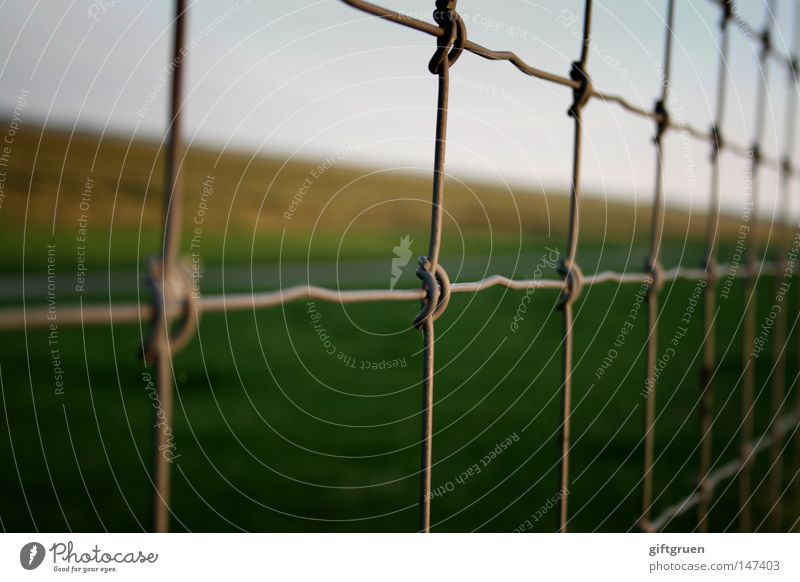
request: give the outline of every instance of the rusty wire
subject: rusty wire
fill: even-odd
[[[786,397],[786,349],[785,342],[788,310],[781,309],[775,323],[776,336],[781,339],[773,344],[773,357],[775,364],[771,387],[772,429],[773,443],[770,449],[769,456],[771,468],[768,495],[772,508],[770,515],[770,526],[775,531],[779,531],[783,518],[780,500],[784,477],[781,455],[785,444],[778,433],[779,419],[783,414]],[[783,146],[784,158],[780,180],[781,213],[784,219],[784,226],[788,232],[791,227],[790,215],[791,193],[790,184],[791,160],[794,156],[797,108],[798,97],[796,83],[797,63],[800,50],[800,7],[795,3],[792,52],[786,68],[786,85],[787,89]],[[785,253],[781,253],[777,263],[777,272],[785,275],[788,271],[788,263]],[[789,248],[791,244],[790,237],[784,235],[779,238],[781,248]],[[775,297],[781,292],[781,279],[775,278]]]
[[[427,295],[425,289],[411,290],[392,290],[378,289],[350,290],[334,289],[310,285],[297,285],[273,291],[249,293],[234,293],[222,295],[204,295],[197,300],[194,306],[195,313],[218,313],[228,311],[271,308],[302,300],[312,299],[330,303],[345,304],[380,302],[423,301]],[[58,317],[59,324],[92,326],[110,323],[115,324],[129,324],[152,319],[154,310],[151,304],[115,303],[111,305],[86,305],[82,308],[65,306],[59,308]],[[515,290],[542,289],[562,291],[564,285],[561,279],[513,279],[500,275],[492,275],[478,281],[453,283],[450,287],[450,294],[479,292],[497,286]],[[23,312],[13,308],[2,308],[0,312],[0,330],[44,328],[49,324],[46,308],[27,309]],[[583,286],[590,286],[607,283],[630,284],[645,284],[651,280],[649,274],[640,272],[627,272],[604,271],[583,277]],[[706,278],[706,270],[699,268],[675,267],[664,271],[664,281],[682,280],[697,281]],[[180,300],[168,304],[168,315],[171,320],[181,318],[185,312],[184,303]],[[776,265],[767,262],[761,269],[761,273],[767,275],[777,273]],[[745,272],[736,272],[734,278],[744,278]],[[728,265],[720,265],[720,270],[726,270]]]
[[[152,300],[150,305],[120,303],[60,308],[58,322],[65,325],[117,324],[151,321],[152,335],[142,343],[144,360],[157,368],[158,395],[169,419],[172,413],[172,355],[192,337],[201,313],[268,308],[307,298],[342,304],[383,301],[420,301],[421,308],[413,324],[422,330],[423,346],[420,531],[430,530],[431,473],[433,433],[434,321],[443,314],[452,293],[475,293],[498,285],[512,290],[547,289],[561,292],[556,306],[563,311],[562,409],[559,531],[567,531],[573,336],[573,306],[583,287],[607,283],[647,285],[648,291],[648,322],[646,383],[649,388],[646,405],[641,530],[661,531],[673,518],[697,507],[698,530],[708,531],[708,514],[714,488],[725,480],[740,477],[741,530],[751,528],[752,456],[769,449],[773,467],[769,490],[776,509],[771,517],[776,528],[780,523],[780,487],[784,476],[779,464],[784,438],[800,424],[800,408],[785,415],[785,345],[786,321],[778,322],[771,404],[773,416],[768,432],[754,439],[752,422],[753,390],[752,362],[748,367],[747,344],[752,344],[756,280],[760,274],[782,275],[786,267],[785,258],[758,266],[758,232],[751,230],[746,271],[732,274],[745,280],[746,293],[744,353],[745,375],[742,405],[743,430],[737,458],[712,471],[713,381],[715,358],[716,283],[726,265],[718,265],[716,256],[721,194],[721,155],[723,151],[754,161],[754,170],[771,168],[779,172],[784,208],[788,210],[791,180],[797,177],[792,163],[797,94],[797,43],[790,57],[776,51],[770,40],[769,27],[776,1],[769,0],[766,26],[760,34],[738,17],[736,5],[730,0],[710,0],[721,8],[720,53],[714,121],[709,132],[670,119],[667,104],[670,77],[675,0],[668,0],[661,97],[652,111],[633,104],[624,97],[595,89],[586,70],[590,45],[592,0],[585,0],[581,54],[566,77],[531,66],[513,52],[492,50],[468,40],[466,28],[456,9],[457,0],[435,0],[434,25],[362,0],[341,0],[355,9],[436,37],[436,47],[428,69],[439,78],[429,247],[427,256],[420,258],[417,274],[423,282],[421,290],[343,290],[304,285],[263,292],[195,297],[186,283],[184,270],[178,261],[182,197],[180,184],[182,85],[186,15],[185,0],[176,0],[169,130],[167,138],[163,244],[160,256],[152,260],[148,279]],[[451,284],[439,260],[442,232],[449,81],[449,69],[464,50],[492,61],[507,61],[526,75],[571,89],[574,99],[567,113],[575,120],[567,251],[558,264],[561,279],[515,280],[496,274],[477,281]],[[602,272],[584,277],[577,263],[579,232],[583,108],[594,98],[655,122],[656,166],[650,248],[643,273]],[[655,422],[655,366],[658,326],[658,292],[666,281],[680,280],[704,281],[704,334],[700,402],[700,468],[697,488],[689,496],[651,520]],[[679,130],[711,145],[711,204],[707,222],[705,263],[702,268],[675,267],[665,270],[660,262],[665,208],[663,185],[663,137],[668,130]],[[766,78],[760,80],[755,140],[751,148],[725,141],[721,129],[725,110],[730,24],[735,15],[745,35],[762,45],[758,60],[766,77],[767,59],[774,58],[789,68],[786,134],[782,158],[764,155],[759,147],[764,128]],[[154,432],[153,479],[153,530],[169,531],[169,466],[159,451],[164,438],[157,427]],[[47,309],[0,309],[0,330],[47,326]],[[796,8],[795,44],[800,36],[800,8]],[[752,225],[759,221],[754,207]],[[178,332],[171,332],[176,320]]]
[[[176,260],[179,252],[182,209],[182,187],[180,169],[183,157],[182,131],[183,80],[185,65],[186,0],[177,0],[174,27],[169,121],[166,150],[166,162],[164,197],[164,226],[161,256],[152,260],[149,279],[153,301],[151,337],[144,342],[142,350],[146,364],[151,364],[156,368],[157,392],[163,417],[154,416],[152,463],[154,484],[153,507],[153,529],[157,532],[169,532],[171,475],[169,464],[163,452],[169,445],[166,432],[161,429],[164,420],[171,426],[173,413],[172,354],[184,345],[193,331],[197,315],[192,308],[194,301],[188,274]],[[171,319],[165,305],[174,298],[185,305],[179,334],[176,338],[171,332]]]
[[[740,456],[742,460],[741,474],[739,479],[740,531],[747,532],[752,529],[752,443],[754,431],[753,413],[755,378],[755,361],[751,354],[753,342],[755,337],[757,296],[756,292],[757,272],[759,257],[759,232],[757,219],[759,207],[759,171],[763,163],[760,153],[765,129],[770,47],[770,36],[771,24],[774,20],[775,0],[769,0],[766,5],[765,26],[760,37],[762,44],[759,56],[759,69],[755,118],[754,142],[751,151],[752,162],[751,178],[748,182],[752,184],[750,213],[754,218],[747,234],[746,262],[748,275],[745,279],[744,305],[744,326],[742,352],[743,372],[741,402],[742,425],[740,437]]]
[[[582,144],[583,132],[582,116],[584,107],[592,95],[592,82],[586,70],[590,44],[592,0],[585,0],[580,59],[573,63],[570,76],[577,84],[573,89],[573,102],[568,111],[574,122],[573,159],[567,245],[566,255],[560,259],[558,270],[564,278],[564,285],[557,305],[563,312],[563,335],[561,403],[562,413],[560,446],[561,450],[560,489],[561,502],[559,520],[559,532],[566,532],[568,517],[567,496],[569,488],[569,467],[573,357],[573,304],[580,294],[583,286],[583,276],[576,260],[579,237]]]
[[[651,231],[650,253],[644,266],[651,278],[647,295],[648,322],[647,337],[646,390],[647,390],[644,428],[645,432],[642,503],[642,521],[644,529],[648,529],[653,493],[653,468],[656,408],[656,371],[658,339],[658,295],[664,283],[663,267],[660,258],[663,234],[663,225],[665,209],[663,177],[664,163],[663,138],[670,126],[667,105],[670,88],[674,15],[674,0],[668,0],[664,52],[663,78],[661,80],[661,95],[655,106],[655,111],[659,113],[656,123],[654,139],[656,158],[654,195]]]
[[[706,227],[706,253],[705,257],[706,283],[704,289],[704,324],[703,355],[700,376],[700,452],[698,516],[698,529],[703,532],[708,530],[708,514],[713,494],[714,484],[708,479],[712,464],[712,443],[715,359],[716,288],[720,270],[716,256],[721,197],[721,152],[725,145],[722,135],[721,128],[725,113],[728,74],[727,76],[730,39],[730,22],[732,14],[729,3],[722,2],[720,6],[722,10],[720,21],[720,50],[717,73],[717,91],[713,126],[711,132],[714,137],[712,142],[711,163],[710,207]]]
[[[742,33],[754,42],[765,45],[767,57],[775,59],[780,63],[791,67],[795,56],[794,54],[788,55],[778,51],[768,38],[765,44],[765,37],[764,28],[761,33],[745,19],[741,14],[740,3],[733,0],[709,0],[714,4],[720,5],[729,12],[731,18],[735,20]],[[767,14],[768,19],[775,20],[775,11],[774,6]]]
[[[449,278],[438,260],[441,247],[447,128],[447,119],[449,96],[449,70],[461,54],[467,41],[465,24],[456,11],[457,0],[436,0],[436,9],[433,14],[434,19],[444,32],[437,40],[437,49],[429,64],[429,71],[438,76],[438,97],[434,159],[431,226],[428,255],[420,257],[417,275],[423,282],[423,288],[426,294],[420,311],[413,324],[423,332],[423,385],[420,508],[420,527],[423,532],[430,532],[431,475],[433,432],[433,377],[435,372],[434,355],[435,331],[434,322],[446,309],[450,295]]]
[[[782,439],[785,435],[796,432],[800,423],[800,412],[796,411],[780,418],[775,421],[771,432],[763,435],[752,443],[752,454],[755,455],[773,446]],[[684,514],[701,503],[703,490],[697,490],[678,503],[667,508],[656,518],[650,522],[650,531],[660,531],[674,518]],[[705,477],[706,487],[712,489],[726,480],[736,477],[741,471],[744,461],[738,457],[713,470]]]

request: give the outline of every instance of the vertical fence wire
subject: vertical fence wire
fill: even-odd
[[[583,135],[582,112],[593,91],[591,81],[586,71],[590,46],[591,30],[592,0],[585,0],[584,21],[580,60],[573,63],[570,77],[579,84],[573,91],[573,103],[568,112],[574,120],[574,144],[567,247],[566,255],[560,259],[559,270],[564,278],[564,289],[557,305],[563,312],[562,406],[560,487],[561,499],[559,522],[559,532],[566,532],[568,517],[567,497],[569,486],[569,464],[572,386],[573,334],[573,305],[581,291],[582,283],[582,273],[576,261],[580,221],[580,208],[582,143]]]
[[[485,58],[511,60],[518,68],[535,76],[564,83],[561,79],[526,66],[514,54],[493,52],[467,41],[464,23],[456,11],[457,0],[436,0],[437,49],[428,67],[438,78],[438,94],[430,240],[427,257],[420,257],[417,275],[423,281],[424,298],[414,324],[422,330],[423,346],[420,531],[430,532],[431,477],[433,434],[435,322],[449,302],[450,282],[439,260],[441,246],[450,68],[466,47]],[[700,427],[701,431],[698,521],[700,531],[708,531],[708,513],[714,485],[709,478],[712,459],[713,389],[715,355],[716,284],[718,279],[717,246],[721,193],[721,152],[724,147],[721,129],[725,111],[730,25],[734,7],[730,0],[718,0],[723,13],[720,22],[720,50],[715,117],[711,132],[712,141],[710,203],[706,234],[703,363],[701,373]],[[595,91],[586,70],[590,47],[592,0],[586,0],[580,59],[572,64],[569,86],[573,88],[573,101],[568,113],[574,120],[574,141],[567,249],[558,266],[564,282],[558,304],[563,313],[562,402],[559,532],[567,532],[573,353],[573,305],[581,291],[584,279],[576,260],[579,236],[583,125],[582,110]],[[169,131],[166,152],[163,254],[154,272],[161,278],[154,301],[162,307],[154,310],[155,339],[153,348],[161,407],[169,423],[172,418],[172,339],[170,335],[169,293],[176,281],[182,199],[180,179],[182,79],[186,0],[176,0]],[[767,93],[767,61],[771,53],[770,24],[776,0],[769,0],[759,59],[760,71],[755,138],[748,157],[752,162],[752,203],[745,278],[745,325],[743,347],[742,424],[740,446],[740,527],[744,532],[752,527],[752,484],[754,365],[750,362],[749,349],[754,340],[756,290],[759,248],[757,221],[758,170],[763,162],[760,147],[764,130]],[[658,312],[658,293],[665,277],[660,261],[664,214],[662,137],[671,125],[667,109],[671,62],[674,0],[668,0],[662,91],[653,114],[644,113],[657,122],[655,137],[656,169],[650,248],[646,264],[648,275],[647,400],[646,405],[642,524],[649,530],[653,488]],[[156,427],[154,434],[154,530],[169,530],[170,471],[168,462],[161,452],[166,444],[165,433]],[[785,156],[781,175],[784,205],[788,205],[795,110],[797,59],[792,57]],[[783,411],[785,368],[781,350],[777,355],[777,367],[770,400],[777,419]],[[770,448],[774,467],[779,465],[782,432],[776,419]],[[771,474],[770,497],[777,501],[783,474],[779,467]],[[776,331],[776,343],[785,336],[785,318]],[[372,11],[391,13],[365,3],[350,2],[371,7]],[[780,523],[780,512],[774,511],[773,525]],[[610,98],[626,106],[624,99]]]
[[[430,531],[431,478],[432,466],[434,387],[435,362],[434,357],[435,331],[434,322],[444,310],[449,300],[449,281],[443,267],[439,263],[442,233],[442,225],[445,182],[445,165],[449,93],[449,70],[460,55],[466,42],[466,31],[463,21],[456,11],[457,0],[437,0],[433,19],[445,30],[445,34],[438,38],[436,51],[429,64],[429,70],[438,76],[438,95],[433,180],[431,225],[428,256],[420,258],[417,276],[422,279],[426,297],[422,302],[422,309],[415,320],[415,326],[422,329],[423,339],[423,355],[421,465],[420,508],[420,530],[426,533]]]
[[[177,255],[180,247],[179,241],[182,213],[182,186],[180,178],[180,166],[182,159],[181,128],[181,111],[183,88],[183,69],[186,20],[186,0],[176,0],[176,10],[171,68],[172,70],[169,125],[166,150],[166,162],[164,197],[164,224],[162,254],[158,268],[150,275],[162,279],[156,287],[161,296],[154,299],[162,306],[167,306],[174,285]],[[161,429],[164,422],[171,427],[173,414],[173,386],[172,351],[170,343],[170,319],[167,308],[161,308],[157,313],[154,349],[157,386],[161,417],[155,417],[153,433],[153,465],[155,485],[153,500],[153,527],[156,532],[169,531],[171,478],[169,461],[163,452],[168,449],[167,431]]]
[[[800,7],[795,3],[795,15],[794,48],[790,64],[791,68],[788,84],[788,90],[791,94],[792,120],[792,126],[786,128],[789,139],[787,147],[787,156],[784,161],[783,166],[784,186],[787,190],[785,197],[789,197],[789,184],[787,183],[795,171],[793,164],[795,144],[795,135],[794,131],[796,123],[798,99],[798,74],[800,70],[800,25]],[[800,461],[800,431],[795,431],[793,435],[793,457],[791,461],[792,481],[791,486],[795,493],[795,508],[800,508]],[[795,390],[795,405],[796,414],[800,415],[800,391]],[[791,525],[791,530],[800,533],[800,515]],[[794,223],[792,232],[797,236],[798,223]],[[795,388],[797,382],[797,374],[790,388]],[[792,221],[787,213],[787,221]]]
[[[753,452],[754,418],[753,414],[756,364],[752,352],[755,336],[757,309],[757,288],[760,252],[759,227],[759,209],[760,171],[763,161],[761,155],[761,143],[763,139],[766,117],[770,44],[770,33],[775,7],[775,0],[770,0],[767,4],[764,28],[761,36],[761,48],[758,59],[756,114],[753,143],[750,153],[750,179],[745,181],[751,185],[749,229],[747,233],[746,268],[746,276],[744,280],[744,326],[742,351],[743,373],[741,399],[741,411],[740,456],[742,460],[742,466],[739,478],[740,531],[749,532],[752,528],[752,494]]]
[[[800,405],[794,415],[782,416],[786,397],[786,310],[781,310],[772,343],[775,366],[770,399],[773,416],[768,433],[753,441],[753,421],[755,366],[750,354],[755,332],[759,250],[758,229],[758,197],[759,169],[768,162],[761,152],[768,95],[767,62],[773,51],[770,34],[776,0],[768,0],[766,23],[760,37],[760,71],[753,145],[748,149],[724,143],[721,128],[725,116],[730,29],[734,8],[732,0],[715,0],[721,10],[719,60],[714,118],[710,134],[687,128],[690,135],[711,141],[711,180],[703,273],[678,267],[665,274],[660,261],[665,210],[663,178],[663,136],[672,126],[667,109],[671,68],[675,1],[668,0],[662,90],[653,113],[634,106],[623,98],[595,91],[586,70],[591,40],[592,0],[585,0],[581,55],[571,68],[569,79],[536,69],[509,51],[492,51],[467,40],[466,28],[456,9],[457,0],[436,0],[434,16],[437,27],[359,0],[343,0],[357,8],[435,36],[438,45],[428,69],[439,78],[429,247],[427,256],[420,257],[417,272],[424,291],[408,294],[361,290],[352,292],[351,301],[399,300],[400,296],[422,301],[413,325],[422,331],[423,349],[420,496],[420,531],[431,531],[431,478],[433,433],[435,320],[446,310],[452,288],[446,272],[440,263],[445,176],[450,68],[465,49],[487,59],[508,61],[525,74],[572,88],[574,100],[567,113],[575,122],[567,248],[558,265],[561,280],[548,282],[561,291],[557,307],[563,311],[560,460],[561,501],[558,531],[567,532],[573,353],[573,305],[584,285],[607,281],[644,283],[648,286],[647,391],[641,525],[648,531],[696,503],[699,531],[708,531],[710,506],[714,487],[721,479],[739,476],[740,530],[752,529],[752,456],[768,447],[772,464],[769,485],[771,527],[778,530],[782,521],[780,498],[783,482],[782,453],[789,427],[797,425]],[[650,246],[646,264],[646,278],[608,273],[584,278],[576,260],[580,228],[581,172],[583,129],[583,108],[593,95],[618,104],[630,112],[655,121],[656,168]],[[653,488],[658,310],[658,293],[665,279],[704,277],[704,332],[700,402],[700,468],[697,494],[651,523],[650,518]],[[155,365],[160,412],[153,430],[153,530],[168,532],[170,515],[170,463],[162,453],[168,446],[167,431],[160,430],[164,420],[171,425],[173,405],[173,355],[190,337],[201,309],[187,289],[186,274],[178,260],[182,205],[180,170],[182,160],[181,119],[187,1],[177,0],[171,68],[170,118],[166,145],[162,256],[151,263],[152,314],[153,336],[142,345],[146,363]],[[752,162],[752,185],[745,279],[745,319],[743,341],[742,421],[738,459],[712,473],[713,382],[715,363],[716,286],[720,275],[717,254],[721,193],[721,152],[726,148]],[[795,2],[794,46],[790,60],[783,154],[779,179],[785,229],[791,228],[789,216],[796,119],[800,8]],[[478,291],[499,283],[518,290],[530,284],[498,277],[454,286],[456,292]],[[328,300],[345,301],[345,293],[310,287],[298,290],[290,297],[317,295]],[[776,263],[776,295],[780,292],[781,278],[790,268],[784,256]],[[183,303],[179,333],[170,332],[178,298]],[[275,306],[289,300],[282,291],[262,303]],[[800,442],[795,447],[796,461],[800,461]],[[242,305],[253,308],[253,297]]]
[[[779,431],[779,415],[783,414],[787,396],[786,383],[787,322],[789,307],[788,290],[791,284],[792,271],[787,264],[787,253],[791,252],[792,244],[792,226],[790,217],[791,205],[791,161],[794,155],[797,100],[797,82],[796,77],[798,46],[800,31],[800,4],[794,3],[793,17],[794,15],[793,39],[790,61],[787,68],[785,114],[783,144],[783,156],[779,178],[780,184],[781,223],[778,237],[779,243],[780,255],[777,259],[777,274],[775,280],[775,297],[784,296],[785,305],[778,313],[775,324],[775,340],[773,344],[774,371],[771,388],[771,403],[772,415],[770,428],[774,441],[769,451],[771,472],[768,487],[770,529],[779,532],[783,524],[783,506],[781,499],[784,483],[784,471],[782,453],[786,442]]]
[[[719,3],[722,11],[720,23],[720,45],[717,78],[717,91],[713,126],[711,130],[712,138],[710,200],[706,227],[705,284],[703,296],[704,312],[704,327],[703,356],[701,373],[700,418],[700,456],[698,518],[698,529],[702,532],[708,531],[708,514],[713,494],[713,485],[709,480],[712,461],[713,395],[713,385],[715,366],[715,343],[716,291],[719,268],[716,253],[720,209],[721,189],[721,152],[723,145],[721,127],[725,113],[730,29],[729,25],[732,17],[732,4],[724,0]]]
[[[667,106],[670,89],[670,80],[674,15],[674,0],[667,0],[667,15],[665,23],[665,38],[661,84],[661,95],[655,106],[656,129],[654,139],[656,158],[654,194],[651,233],[650,250],[645,267],[650,274],[647,296],[648,322],[646,380],[645,432],[642,503],[642,530],[649,531],[653,489],[653,470],[656,402],[656,372],[658,337],[658,295],[663,284],[663,269],[660,259],[665,209],[663,186],[664,161],[663,138],[669,126],[669,116]]]

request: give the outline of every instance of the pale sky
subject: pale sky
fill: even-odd
[[[354,165],[431,169],[437,80],[426,68],[436,42],[428,35],[363,14],[337,0],[197,1],[191,2],[187,38],[189,45],[186,99],[186,140],[280,156],[329,157],[341,150],[357,150],[347,160]],[[71,2],[7,0],[0,3],[0,110],[7,117],[22,89],[30,90],[24,121],[153,137],[162,135],[166,124],[171,33],[172,1],[75,0]],[[524,75],[508,64],[465,54],[452,69],[448,172],[465,180],[498,181],[555,192],[569,189],[573,122],[565,114],[571,100],[571,91]],[[650,109],[658,95],[666,0],[596,0],[589,70],[597,87]],[[579,30],[582,1],[462,0],[457,5],[466,22],[469,38],[490,48],[513,50],[535,67],[566,75],[580,48]],[[592,101],[585,111],[584,188],[597,194],[649,204],[652,199],[654,163],[651,123],[628,114],[615,105]],[[672,90],[687,122],[706,130],[711,124],[715,95],[719,9],[708,0],[677,0]],[[759,80],[756,46],[732,24],[729,97],[724,136],[748,146],[756,117],[754,96]],[[703,210],[708,203],[710,145],[692,139],[687,147],[675,133],[666,141],[667,202]],[[764,152],[772,155],[783,145],[787,71],[771,60]],[[728,156],[724,157],[726,210],[735,214],[744,202],[745,163]],[[780,51],[789,53],[796,0],[778,0],[773,42]],[[391,0],[383,5],[431,21],[432,0]],[[765,21],[764,0],[747,0],[740,9],[747,21],[760,29]],[[776,198],[775,173],[766,171],[762,185],[762,211],[772,215]]]

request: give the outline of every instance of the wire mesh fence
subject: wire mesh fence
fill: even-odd
[[[775,316],[770,401],[770,424],[766,433],[755,435],[754,417],[755,366],[751,353],[756,337],[756,285],[761,276],[775,275],[776,287],[789,270],[785,253],[772,263],[761,262],[758,252],[758,219],[749,228],[745,267],[732,275],[743,280],[745,294],[742,356],[741,429],[737,458],[720,466],[713,454],[716,301],[719,282],[729,267],[718,262],[720,207],[723,196],[720,159],[723,151],[751,162],[753,216],[758,216],[758,178],[762,171],[778,170],[784,227],[790,228],[789,205],[796,173],[793,163],[797,100],[798,44],[800,40],[800,5],[794,4],[795,25],[792,54],[782,54],[771,40],[776,0],[769,0],[762,30],[742,22],[737,5],[729,0],[711,0],[719,8],[719,54],[713,124],[707,131],[672,119],[669,109],[676,0],[666,0],[662,75],[659,98],[650,111],[619,95],[604,92],[593,84],[589,66],[593,0],[585,0],[580,53],[566,76],[535,68],[512,52],[492,50],[469,40],[467,26],[457,10],[457,0],[436,0],[432,24],[362,0],[342,0],[345,4],[378,18],[433,36],[437,46],[427,68],[438,80],[429,244],[427,254],[419,259],[416,273],[422,283],[419,290],[334,289],[305,285],[255,293],[200,296],[193,287],[191,275],[180,262],[180,220],[183,196],[180,173],[186,9],[186,0],[176,0],[167,156],[161,256],[149,265],[150,304],[83,305],[58,308],[59,325],[119,324],[148,321],[153,331],[142,347],[143,361],[154,368],[162,414],[172,418],[173,355],[191,341],[203,313],[271,308],[306,298],[335,303],[419,301],[421,308],[413,322],[422,334],[423,359],[420,509],[420,531],[429,531],[431,524],[433,428],[436,320],[445,313],[452,293],[477,293],[498,285],[513,290],[546,289],[559,293],[557,304],[563,319],[561,388],[559,531],[568,531],[571,436],[575,327],[574,306],[585,287],[609,283],[645,286],[647,311],[644,440],[639,528],[646,532],[661,531],[676,517],[695,510],[698,531],[707,531],[716,486],[733,479],[738,483],[740,531],[753,531],[754,457],[764,451],[769,457],[768,491],[773,529],[779,529],[785,521],[781,511],[787,492],[787,466],[791,484],[797,464],[784,459],[787,442],[800,425],[800,406],[786,410],[793,382],[786,372],[788,309]],[[567,112],[574,125],[570,200],[565,251],[558,264],[559,278],[513,279],[497,274],[472,282],[452,283],[440,260],[445,202],[445,166],[451,69],[465,52],[493,61],[506,61],[525,75],[571,90],[573,101]],[[584,276],[579,263],[582,152],[585,106],[595,99],[652,122],[655,159],[649,250],[642,272],[605,271]],[[667,281],[702,281],[703,325],[702,363],[699,381],[699,480],[681,502],[654,514],[654,471],[658,376],[659,294]],[[668,156],[663,139],[672,131],[682,132],[708,145],[711,171],[704,263],[700,268],[664,267],[661,261],[665,212],[664,169]],[[737,29],[759,47],[753,144],[736,144],[724,138],[730,35]],[[782,154],[762,153],[766,120],[769,71],[776,66],[784,68],[788,80]],[[170,512],[170,466],[162,454],[166,435],[156,428],[153,445],[153,530],[169,531]],[[49,325],[47,308],[0,309],[0,330],[31,329]]]

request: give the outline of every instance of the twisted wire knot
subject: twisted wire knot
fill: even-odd
[[[162,319],[167,316],[167,324],[169,328],[169,307],[179,302],[181,308],[180,318],[176,330],[168,335],[166,348],[172,353],[179,351],[192,339],[197,326],[197,321],[200,312],[197,308],[199,292],[193,292],[191,272],[184,264],[177,264],[168,270],[165,278],[164,273],[164,265],[161,259],[155,257],[150,260],[148,272],[147,283],[151,293],[153,310],[152,325],[150,334],[144,343],[141,356],[146,365],[152,365],[159,351],[159,334],[164,332],[161,326]]]
[[[781,170],[785,179],[789,179],[793,174],[793,169],[791,159],[789,156],[785,156],[781,162]]]
[[[765,53],[769,53],[772,49],[772,42],[770,29],[768,26],[761,34],[759,39],[762,45],[762,49]]]
[[[664,134],[670,126],[671,121],[669,113],[666,107],[664,100],[658,100],[655,105],[654,111],[657,116],[657,128],[654,141],[658,144]]]
[[[698,488],[699,486],[700,490],[706,493],[711,493],[714,491],[714,487],[713,483],[708,480],[708,474],[699,477]]]
[[[733,0],[720,0],[720,4],[723,10],[722,15],[720,26],[724,28],[727,24],[733,17],[734,11]]]
[[[573,89],[573,102],[568,111],[568,115],[576,118],[580,111],[590,98],[593,92],[593,86],[590,78],[583,67],[582,63],[576,61],[572,63],[572,68],[570,74],[571,80],[578,82],[578,87]]]
[[[429,71],[434,74],[441,74],[456,62],[461,55],[467,42],[467,36],[466,27],[461,16],[455,11],[457,0],[436,0],[436,9],[433,13],[433,17],[436,22],[443,30],[444,34],[437,39],[437,49],[429,63]]]
[[[706,272],[707,276],[706,282],[712,285],[715,281],[716,272],[719,266],[717,261],[714,256],[709,256],[703,260],[700,265],[702,269]]]
[[[653,293],[659,293],[663,287],[665,278],[663,266],[660,261],[649,259],[645,263],[645,268],[650,278],[648,285],[647,294],[649,295]]]
[[[752,463],[754,459],[755,449],[755,445],[749,442],[744,444],[740,448],[740,460],[743,467]]]
[[[419,328],[429,317],[433,322],[440,317],[449,303],[451,286],[447,273],[441,265],[437,264],[435,270],[426,256],[420,256],[416,275],[423,281],[423,288],[426,292],[426,298],[421,301],[421,310],[415,318],[413,324],[415,328]]]
[[[562,309],[571,304],[579,297],[583,287],[583,273],[574,260],[566,257],[560,257],[557,269],[558,273],[564,277],[564,285],[556,306],[558,309]]]
[[[722,134],[720,129],[718,125],[714,124],[711,128],[711,136],[713,149],[712,152],[712,160],[717,156],[720,151],[724,146],[724,142]]]
[[[757,143],[751,147],[751,152],[752,160],[754,165],[760,165],[763,159],[760,145]]]

